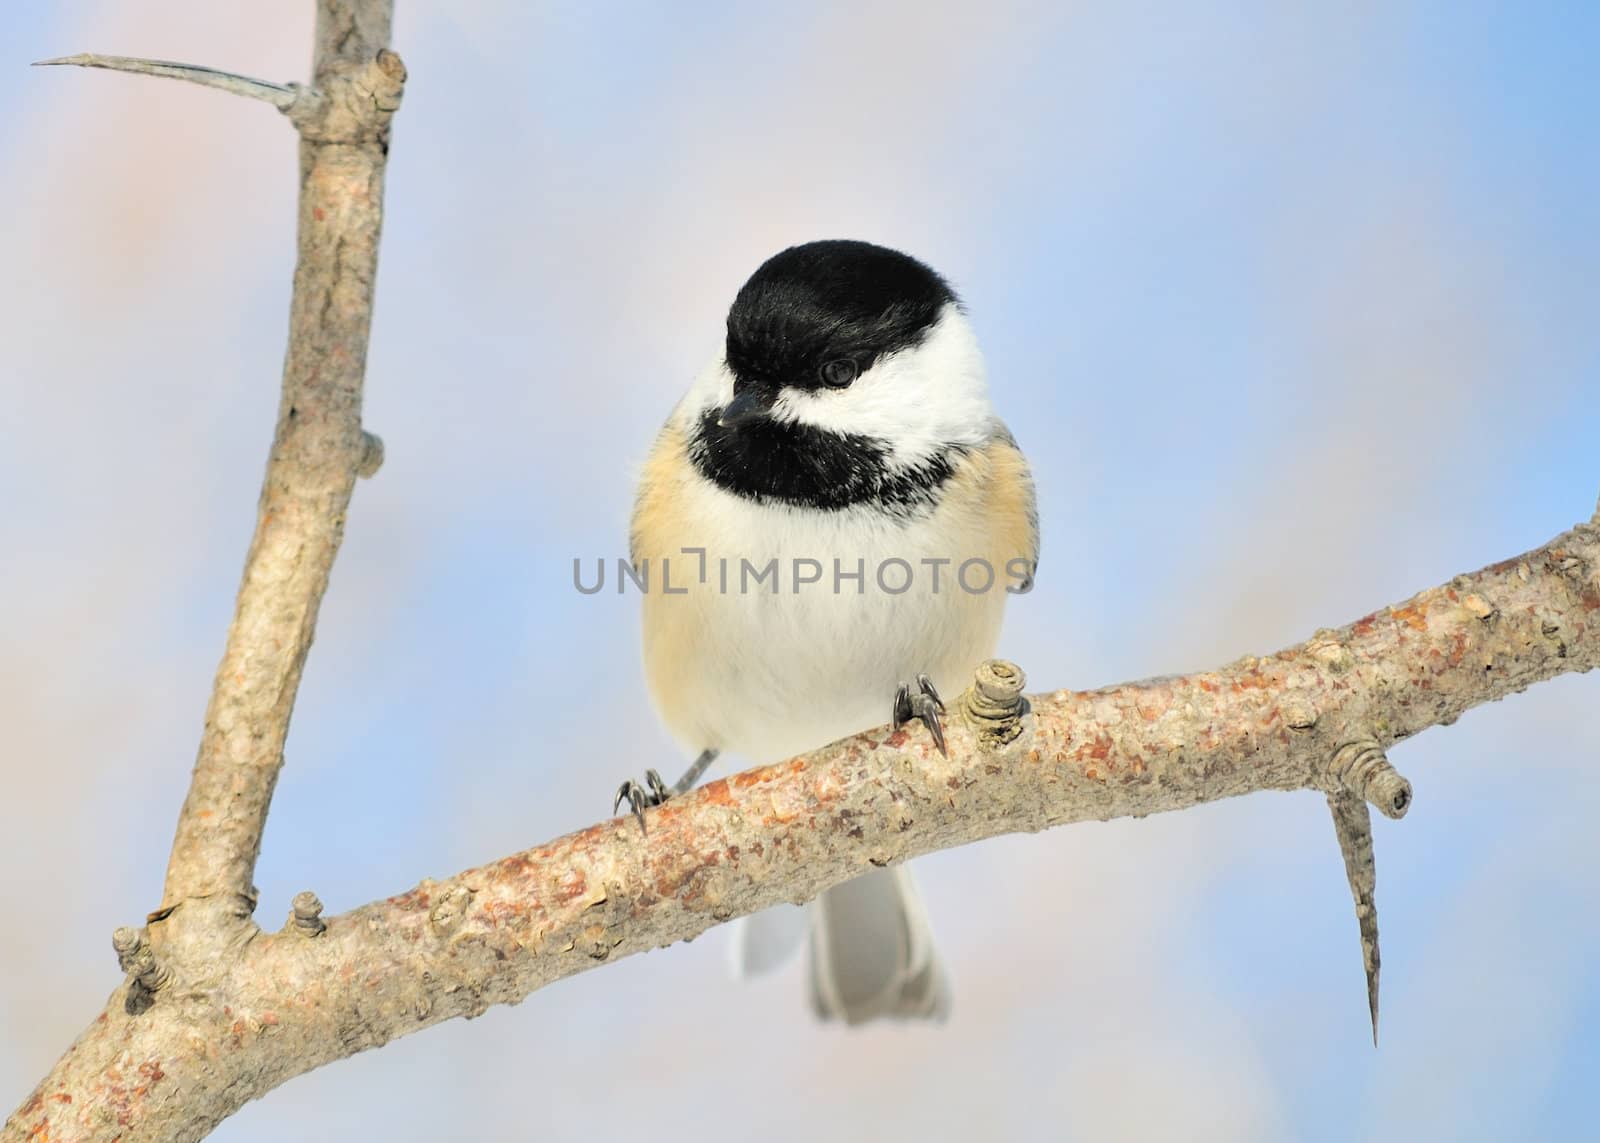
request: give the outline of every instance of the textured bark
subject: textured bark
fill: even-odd
[[[1147,815],[1259,790],[1318,789],[1344,800],[1349,779],[1335,762],[1343,745],[1370,740],[1385,746],[1547,678],[1600,666],[1600,526],[1586,524],[1531,552],[1469,575],[1267,658],[1246,658],[1213,672],[1141,681],[1096,691],[1035,694],[1020,715],[993,702],[996,664],[979,673],[986,690],[963,695],[949,727],[950,757],[940,757],[921,729],[867,732],[791,761],[716,781],[646,813],[647,833],[626,816],[323,921],[313,900],[301,899],[283,932],[256,932],[198,977],[181,958],[146,1010],[129,1016],[129,1000],[143,986],[132,977],[0,1134],[2,1139],[195,1139],[247,1100],[317,1066],[456,1016],[469,1016],[613,959],[692,937],[725,920],[783,902],[801,902],[863,870],[988,837],[1084,820]]]
[[[280,410],[236,609],[211,697],[192,781],[177,827],[162,897],[170,922],[151,933],[156,948],[175,940],[203,940],[225,931],[210,914],[225,910],[242,919],[254,909],[253,873],[301,674],[344,525],[352,491],[370,448],[361,424],[362,391],[382,214],[382,196],[390,120],[398,102],[405,72],[398,57],[387,51],[391,3],[321,3],[313,81],[286,110],[301,132],[298,253]]]
[[[1546,678],[1600,666],[1600,519],[1525,555],[1481,570],[1265,659],[1247,658],[1213,672],[1140,681],[1102,690],[1021,696],[1021,671],[989,662],[951,711],[948,758],[936,753],[922,730],[866,732],[802,757],[712,783],[646,813],[647,832],[623,817],[329,919],[313,893],[300,893],[281,932],[265,933],[254,923],[251,879],[298,684],[356,478],[376,471],[383,448],[359,423],[388,131],[405,73],[387,48],[391,0],[320,0],[313,84],[284,86],[182,65],[93,56],[58,61],[181,78],[275,103],[302,133],[299,247],[283,395],[252,545],[168,870],[163,904],[144,928],[118,929],[113,943],[125,977],[102,1011],[0,1131],[0,1140],[198,1140],[246,1101],[318,1066],[456,1016],[470,1016],[612,959],[691,937],[723,921],[779,903],[804,901],[863,870],[979,839],[1089,819],[1147,815],[1262,789],[1317,789],[1329,795],[1357,904],[1375,1019],[1377,943],[1368,803],[1399,817],[1411,792],[1382,755],[1390,744]]]

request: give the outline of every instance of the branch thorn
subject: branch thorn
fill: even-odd
[[[1365,801],[1349,793],[1337,792],[1326,794],[1355,906],[1361,943],[1374,1048],[1378,1042],[1380,953],[1375,897],[1375,861],[1372,840],[1370,811]]]
[[[78,54],[37,61],[32,66],[75,66],[111,70],[180,80],[269,103],[285,114],[305,96],[306,89],[297,84],[280,84],[244,76],[208,67],[160,60],[89,53]]]

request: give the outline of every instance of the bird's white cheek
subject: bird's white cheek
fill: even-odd
[[[995,417],[989,398],[983,361],[973,332],[961,313],[949,308],[922,344],[879,360],[845,390],[787,391],[779,401],[785,418],[831,432],[869,437],[883,444],[894,463],[910,467],[926,461],[953,446],[976,446],[989,438]]]

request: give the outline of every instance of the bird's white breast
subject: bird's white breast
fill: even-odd
[[[868,505],[832,511],[760,503],[729,493],[699,476],[684,455],[681,434],[669,425],[647,467],[634,522],[634,559],[652,564],[644,608],[644,651],[651,691],[664,720],[687,753],[715,747],[760,762],[785,758],[888,721],[897,684],[925,672],[948,698],[965,688],[976,665],[993,651],[1006,602],[1006,561],[1032,557],[1031,491],[1020,456],[1006,440],[970,455],[947,483],[937,507],[907,522]],[[995,582],[982,592],[966,591],[956,577],[959,563],[976,557],[993,568]],[[778,583],[754,578],[775,560]],[[669,560],[671,595],[662,583],[662,559]],[[982,569],[972,568],[968,584],[982,582]],[[1011,484],[1000,488],[1001,468],[1011,472]],[[705,548],[703,559],[682,549]],[[819,582],[795,583],[818,572]]]

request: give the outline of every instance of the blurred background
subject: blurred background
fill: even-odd
[[[814,237],[862,237],[914,251],[955,282],[985,343],[996,397],[1037,472],[1045,547],[1037,591],[1013,603],[1002,647],[1042,687],[1098,685],[1266,653],[1548,538],[1594,511],[1600,478],[1600,131],[1594,69],[1600,11],[1585,5],[594,4],[401,1],[395,38],[412,76],[395,133],[366,418],[389,446],[383,473],[360,486],[307,673],[258,875],[261,923],[274,928],[303,887],[340,911],[604,818],[616,783],[651,760],[677,765],[642,690],[634,598],[573,592],[572,557],[623,554],[633,474],[670,405],[714,351],[733,291],[775,249]],[[219,1140],[276,1140],[292,1121],[310,1138],[969,1139],[1590,1139],[1600,1107],[1600,678],[1560,678],[1395,749],[1418,797],[1404,823],[1376,822],[1385,996],[1382,1048],[1370,1045],[1354,914],[1321,796],[1259,795],[1180,814],[986,842],[917,863],[958,989],[949,1026],[841,1029],[811,1023],[798,968],[749,988],[729,981],[725,932],[620,963],[300,1078],[222,1125]],[[187,60],[285,81],[308,74],[311,2],[13,2],[0,17],[0,387],[0,693],[5,785],[1,798],[0,1105],[14,1107],[119,982],[108,936],[153,908],[246,545],[275,407],[293,253],[295,136],[271,108],[165,81],[25,66],[81,49]]]

